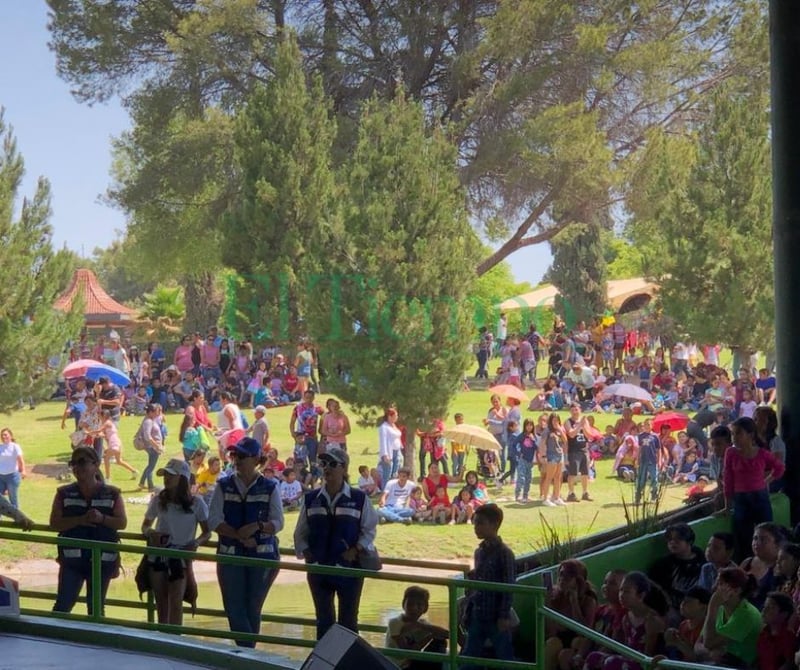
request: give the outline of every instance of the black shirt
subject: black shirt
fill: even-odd
[[[568,452],[575,452],[589,449],[588,448],[588,443],[582,429],[580,429],[575,437],[567,437]],[[571,418],[567,418],[565,422],[565,427],[568,431],[572,429],[580,422],[574,422]]]
[[[649,574],[650,578],[665,591],[669,598],[671,606],[676,609],[680,609],[680,604],[687,591],[697,585],[702,567],[706,562],[704,552],[693,545],[691,558],[683,560],[670,554],[657,560],[650,569]]]

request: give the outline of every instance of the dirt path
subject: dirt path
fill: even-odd
[[[23,588],[32,588],[51,587],[57,585],[57,573],[58,567],[55,561],[51,559],[29,559],[10,563],[0,563],[0,575],[19,581]],[[445,577],[460,573],[459,568],[467,562],[464,558],[438,561],[444,563],[452,563],[454,567],[453,572],[423,568],[399,566],[386,566],[386,570],[397,574]],[[194,568],[197,582],[212,582],[217,580],[216,573],[216,566],[213,562],[195,561]],[[281,584],[305,584],[306,576],[305,572],[285,569],[279,573],[276,583]],[[289,556],[283,556],[282,560],[291,563],[301,563],[296,559]],[[132,579],[135,564],[125,565],[129,575]]]

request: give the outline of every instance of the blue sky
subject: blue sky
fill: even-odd
[[[56,75],[54,54],[48,49],[47,8],[44,0],[0,0],[0,95],[0,106],[5,109],[5,122],[13,127],[19,150],[25,159],[26,175],[19,197],[32,195],[39,175],[45,177],[51,182],[54,238],[57,248],[64,245],[85,256],[90,256],[94,247],[105,247],[118,237],[125,226],[124,213],[98,201],[110,183],[110,140],[130,126],[127,114],[117,101],[91,106],[74,101],[67,84]],[[549,245],[539,245],[515,253],[509,258],[516,280],[537,283],[551,262]]]

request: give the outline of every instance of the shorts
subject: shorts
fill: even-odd
[[[571,476],[584,475],[589,476],[589,456],[588,449],[582,450],[568,452],[567,458],[568,466],[568,475]]]

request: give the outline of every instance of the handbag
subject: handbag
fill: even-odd
[[[356,561],[357,567],[364,570],[379,571],[383,568],[382,560],[376,548],[373,548],[358,552]]]

